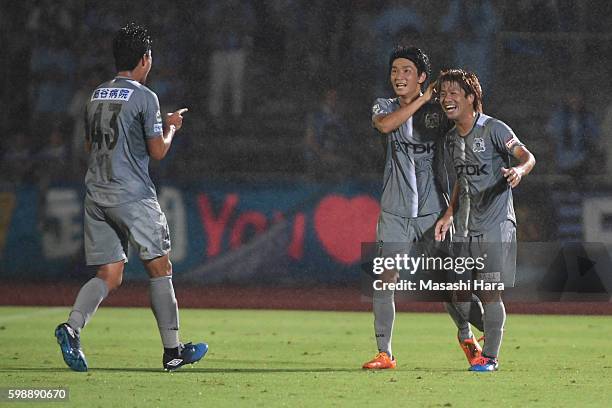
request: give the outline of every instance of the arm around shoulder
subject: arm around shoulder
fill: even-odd
[[[372,122],[374,127],[380,132],[386,134],[396,130],[412,117],[423,105],[429,101],[430,96],[420,95],[411,102],[394,111],[373,116]]]

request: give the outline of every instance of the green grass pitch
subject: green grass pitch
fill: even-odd
[[[86,373],[71,372],[65,367],[53,334],[55,326],[66,318],[67,308],[29,308],[1,307],[0,314],[0,387],[23,388],[69,387],[69,405],[83,407],[137,407],[307,406],[388,407],[396,405],[425,407],[524,406],[559,407],[609,406],[612,399],[612,317],[509,315],[502,352],[500,371],[495,373],[469,373],[464,357],[455,340],[455,331],[449,317],[443,314],[398,313],[394,337],[394,351],[398,359],[398,369],[375,372],[361,371],[360,365],[375,354],[371,313],[228,310],[181,310],[182,340],[207,341],[211,349],[203,361],[170,374],[161,371],[161,345],[151,311],[147,309],[102,307],[82,335],[82,344],[91,369]],[[0,403],[0,406],[44,406],[45,403]]]

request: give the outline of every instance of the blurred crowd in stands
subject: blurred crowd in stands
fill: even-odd
[[[171,2],[151,1],[27,0],[0,3],[0,37],[5,48],[0,68],[3,80],[2,92],[1,184],[11,185],[83,180],[85,169],[83,106],[95,86],[114,76],[111,39],[117,28],[132,20],[147,24],[153,38],[153,67],[148,84],[158,95],[164,112],[187,106],[185,125],[167,159],[151,166],[157,180],[188,183],[205,179],[246,179],[289,176],[313,180],[341,180],[348,177],[379,177],[382,171],[383,146],[370,124],[370,105],[377,96],[393,96],[388,83],[388,55],[394,43],[417,44],[431,55],[434,77],[441,68],[457,66],[476,71],[482,81],[485,97],[485,112],[506,121],[535,153],[539,164],[535,175],[561,175],[575,181],[583,174],[610,174],[612,161],[612,106],[609,57],[612,45],[612,4],[605,0],[433,0],[429,1],[319,0],[179,0]]]

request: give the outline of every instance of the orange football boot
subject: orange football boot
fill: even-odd
[[[463,350],[470,365],[473,366],[482,355],[482,349],[479,343],[474,336],[472,338],[461,341],[458,337],[459,344],[462,350]]]
[[[396,366],[396,362],[395,358],[391,359],[391,357],[385,352],[380,352],[376,354],[373,360],[367,362],[363,364],[362,368],[367,369],[394,369]]]

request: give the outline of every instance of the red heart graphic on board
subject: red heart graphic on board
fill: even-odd
[[[361,258],[361,242],[374,242],[376,238],[376,226],[380,208],[378,202],[369,196],[363,195],[348,199],[340,195],[332,194],[321,200],[314,213],[314,224],[316,233],[327,253],[335,260],[344,264],[353,264]]]

